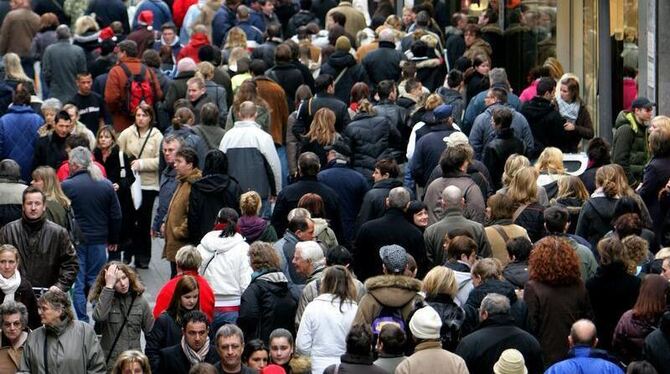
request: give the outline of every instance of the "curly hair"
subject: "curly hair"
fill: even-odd
[[[255,271],[267,269],[278,269],[280,264],[280,259],[272,247],[272,245],[264,242],[256,241],[249,247],[248,255],[252,269]]]
[[[564,286],[577,284],[581,282],[579,259],[576,253],[567,241],[558,237],[552,236],[548,236],[538,241],[535,245],[529,257],[529,279],[543,283],[552,286]]]
[[[647,241],[639,236],[635,235],[631,235],[621,240],[624,248],[624,261],[626,264],[628,273],[635,276],[637,273],[637,266],[648,257],[649,249],[648,251],[649,245]]]
[[[139,296],[145,291],[145,287],[140,280],[136,272],[129,266],[122,262],[116,261],[110,261],[100,271],[89,294],[88,300],[92,302],[97,300],[101,293],[103,287],[105,287],[105,271],[112,265],[116,265],[118,269],[122,271],[128,278],[129,282],[129,290]]]

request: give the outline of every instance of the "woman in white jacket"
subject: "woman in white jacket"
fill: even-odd
[[[203,259],[199,273],[207,279],[214,292],[215,298],[214,319],[211,326],[211,331],[216,332],[219,327],[227,323],[235,324],[239,313],[241,296],[251,281],[251,275],[253,271],[249,263],[248,251],[249,246],[241,235],[236,232],[237,221],[239,217],[236,211],[230,208],[222,208],[218,213],[214,229],[204,236],[197,248]]]
[[[357,311],[356,296],[356,288],[351,275],[345,267],[340,265],[335,265],[326,269],[323,277],[320,281],[320,295],[308,304],[302,316],[297,334],[296,347],[298,354],[311,357],[312,374],[321,374],[326,367],[340,362],[340,356],[346,352],[346,336],[349,331]]]

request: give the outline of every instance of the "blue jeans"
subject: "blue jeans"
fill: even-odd
[[[107,261],[107,253],[105,244],[97,244],[93,245],[81,245],[77,247],[77,255],[79,263],[79,269],[75,283],[73,299],[74,308],[78,319],[82,321],[89,322],[87,311],[87,296],[88,291],[93,284],[97,276]]]
[[[210,333],[211,337],[215,338],[218,329],[224,325],[229,324],[235,324],[240,313],[236,311],[224,312],[216,312],[215,310],[213,320],[211,326]]]
[[[281,146],[276,148],[280,162],[281,166],[281,173],[282,187],[284,187],[288,185],[289,172],[287,155],[286,152],[286,148],[285,146]]]

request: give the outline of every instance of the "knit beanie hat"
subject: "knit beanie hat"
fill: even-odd
[[[381,247],[379,253],[383,263],[389,273],[396,274],[402,274],[407,266],[408,260],[406,251],[403,247],[394,244]]]
[[[351,44],[349,38],[345,36],[341,36],[337,38],[335,46],[336,50],[340,51],[349,52],[351,49]]]
[[[498,361],[494,365],[493,370],[495,374],[526,374],[529,372],[525,366],[525,361],[523,356],[518,350],[514,349],[508,349],[503,351]]]
[[[410,330],[414,337],[418,339],[440,339],[440,332],[442,325],[442,320],[438,313],[430,306],[426,306],[417,310],[412,317],[409,324]]]
[[[153,26],[152,28],[154,17],[153,12],[150,10],[145,10],[141,11],[138,17],[138,23],[141,25],[148,26],[147,28],[148,30],[152,30]]]
[[[179,61],[177,65],[177,71],[180,72],[190,71],[194,71],[197,69],[197,65],[193,59],[188,57],[185,57],[180,60]]]

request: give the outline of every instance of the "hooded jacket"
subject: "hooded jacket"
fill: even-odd
[[[345,103],[349,103],[350,97],[351,89],[355,83],[360,82],[368,83],[368,75],[364,67],[357,62],[353,55],[348,52],[337,50],[329,57],[328,61],[321,66],[320,74],[330,74],[334,79],[338,79],[335,89],[334,95],[339,99]]]
[[[273,243],[277,241],[277,234],[275,230],[268,221],[257,216],[241,216],[238,221],[237,226],[237,230],[244,238],[250,244],[257,240],[267,242]]]
[[[189,239],[194,243],[198,243],[214,226],[218,212],[222,208],[226,207],[234,209],[239,213],[239,201],[242,191],[239,185],[235,179],[227,175],[221,174],[210,174],[193,183],[189,197],[188,227],[189,233]]]
[[[183,246],[192,242],[189,237],[188,222],[188,216],[190,212],[189,202],[189,198],[193,183],[202,177],[199,169],[193,169],[187,176],[177,176],[179,182],[168,208],[165,221],[165,245],[163,255],[168,261],[174,262],[177,251]]]
[[[395,308],[401,308],[401,312],[404,320],[409,323],[409,317],[412,311],[416,310],[416,304],[423,301],[423,297],[418,293],[421,289],[421,281],[401,275],[381,275],[369,279],[364,283],[367,291],[366,295],[360,300],[358,309],[353,324],[363,324],[370,325],[379,314],[384,306]]]
[[[533,155],[538,155],[546,147],[556,147],[562,150],[565,150],[564,141],[565,132],[563,128],[565,121],[549,100],[539,96],[535,96],[529,101],[522,105],[521,112],[526,119],[529,125],[535,140],[535,148],[531,151]]]
[[[485,146],[483,152],[482,161],[491,175],[492,186],[494,190],[502,189],[502,177],[506,160],[513,154],[526,154],[524,144],[521,140],[514,136],[514,131],[510,128],[505,129],[501,129],[496,133],[496,138]]]
[[[612,162],[621,165],[626,173],[630,185],[634,186],[642,181],[643,172],[649,158],[649,151],[647,141],[647,125],[638,123],[633,112],[621,111],[616,118],[614,127],[615,131],[612,146]]]
[[[387,118],[361,112],[355,116],[353,121],[344,129],[343,135],[348,139],[352,154],[352,165],[354,169],[362,173],[368,180],[372,180],[372,175],[376,161],[381,158],[391,156],[391,151],[389,146],[393,140],[401,138],[396,129],[393,129]]]
[[[202,239],[197,248],[203,259],[199,273],[206,278],[214,291],[215,299],[215,307],[240,306],[241,296],[250,283],[252,271],[247,254],[250,246],[238,232],[230,237],[221,237],[221,230],[208,232]]]
[[[443,265],[453,271],[456,279],[458,292],[454,300],[455,304],[461,307],[465,305],[470,293],[474,287],[472,280],[471,268],[470,265],[460,261],[453,262],[445,261]]]
[[[30,106],[24,105],[11,105],[6,114],[0,117],[0,159],[5,159],[9,158],[15,160],[20,166],[22,180],[27,181],[31,180],[31,172],[33,169],[33,157],[38,139],[38,135],[37,131],[44,122],[41,116],[34,112]]]
[[[614,209],[618,199],[614,198],[606,197],[601,194],[595,195],[594,193],[594,197],[589,198],[583,206],[578,219],[575,234],[585,239],[591,243],[592,248],[596,248],[598,242],[605,234],[611,230],[611,221],[614,214]]]
[[[274,269],[267,269],[254,274],[249,285],[242,295],[239,315],[237,323],[244,333],[245,339],[261,339],[268,342],[270,333],[277,328],[284,328],[292,332],[295,332],[294,315],[298,304],[291,295],[288,285],[288,280],[281,271]]]
[[[504,104],[493,104],[486,109],[483,113],[476,117],[471,131],[469,137],[469,141],[473,148],[475,156],[478,160],[482,159],[485,146],[495,139],[496,134],[491,124],[492,116],[495,109],[506,108],[513,112],[513,118],[511,126],[515,136],[523,141],[527,152],[531,150],[535,149],[534,138],[529,123],[523,115],[515,110],[511,106]]]
[[[451,116],[457,124],[461,125],[466,105],[465,104],[465,100],[462,93],[456,90],[444,86],[439,88],[435,91],[442,99],[444,104],[451,105],[452,107],[452,114]]]
[[[182,48],[177,56],[177,61],[181,60],[182,58],[189,57],[193,59],[196,63],[200,62],[198,55],[198,50],[203,46],[211,44],[206,34],[202,33],[194,33],[191,37],[189,43]]]

